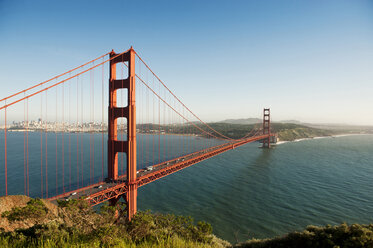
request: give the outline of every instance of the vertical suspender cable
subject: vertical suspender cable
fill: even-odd
[[[29,196],[29,157],[28,140],[28,129],[29,125],[28,118],[28,108],[29,110],[28,101],[28,97],[27,99],[27,103],[26,101],[27,107],[27,122],[26,139],[26,159],[27,157],[26,164],[26,169],[27,175],[26,179],[27,183],[27,196]]]
[[[180,154],[183,154],[183,120],[181,116],[178,116],[178,118],[180,122],[180,134],[179,138],[180,142],[180,150],[178,156],[180,156]],[[179,105],[179,111],[181,114],[181,105]]]
[[[77,83],[76,100],[76,133],[77,131],[76,138],[76,168],[77,188],[79,188],[79,151],[79,132],[78,134],[79,128],[79,75],[77,78]]]
[[[41,168],[40,172],[41,176],[41,198],[43,198],[43,130],[41,127],[40,133],[40,147],[41,151],[40,154]],[[42,128],[43,126],[42,109],[43,101],[42,96],[42,92],[41,95],[41,111],[40,116],[41,126]]]
[[[153,125],[152,130],[153,146],[153,160],[152,164],[155,164],[155,131],[154,133],[155,125],[155,96],[156,95],[152,94],[153,98],[152,102],[153,106]],[[154,85],[154,77],[153,80],[153,88],[155,88]]]
[[[163,161],[166,161],[166,145],[167,139],[165,138],[167,138],[165,134],[166,134],[166,130],[167,126],[166,121],[166,108],[164,103],[162,103],[163,107],[163,122],[164,128],[163,145]],[[164,91],[164,96],[166,100],[166,94]]]
[[[186,125],[186,134],[187,132],[186,141],[187,139],[186,146],[187,144],[186,150],[187,155],[190,151],[189,150],[189,144],[190,140],[189,135],[190,135],[189,124],[187,120]]]
[[[46,108],[45,106],[46,112],[45,117],[46,123],[45,121],[46,125],[45,140],[45,167],[46,185],[46,198],[48,198],[48,152],[47,154],[48,148],[47,136],[48,132],[48,121],[47,117],[48,109],[47,92],[49,91],[45,91],[46,95]]]
[[[4,141],[5,157],[4,155],[5,163],[5,194],[7,197],[8,193],[7,176],[7,112],[7,108],[5,108],[4,111],[5,118],[4,121]],[[6,106],[6,102],[5,100],[5,104]]]
[[[141,168],[143,167],[145,160],[145,141],[144,124],[146,123],[145,120],[145,105],[146,107],[145,98],[145,94],[144,92],[145,90],[142,86],[141,89],[141,99],[142,103],[141,114],[141,144],[142,148],[141,149]],[[140,83],[139,86],[141,86]]]
[[[93,98],[92,91],[92,71],[90,71],[89,74],[89,113],[89,152],[89,184],[92,184],[92,130],[92,96]]]
[[[68,150],[69,156],[69,191],[71,191],[71,172],[72,174],[71,167],[71,135],[71,131],[73,130],[69,130],[69,142],[68,140],[69,146]],[[69,119],[68,117],[69,128],[71,128],[71,82],[69,85],[69,98],[68,96],[69,102]]]
[[[102,158],[102,170],[101,181],[105,180],[104,179],[104,64],[102,64],[102,104],[102,118],[101,122],[102,144],[101,150],[102,150],[101,156]],[[104,58],[103,59],[104,61]]]
[[[26,170],[26,132],[24,132],[24,195],[27,195],[27,187]],[[26,101],[24,101],[24,116],[23,127],[25,127],[26,123]],[[25,92],[24,95],[25,97]]]
[[[83,119],[83,103],[84,105],[83,98],[83,76],[81,79],[81,127],[80,142],[81,148],[80,146],[81,152],[81,186],[84,187],[84,168],[83,170],[84,163],[83,158],[84,154],[83,149],[83,134],[84,130]]]
[[[172,129],[171,134],[172,136],[170,138],[170,147],[169,145],[170,156],[174,155],[173,154],[173,141],[174,135],[175,131],[174,133],[173,120],[173,112],[171,108],[168,108],[169,111],[170,127]],[[172,103],[172,98],[170,95],[170,106]]]
[[[93,83],[92,92],[92,121],[93,129],[95,128],[94,123],[95,123],[94,114],[95,107],[94,106],[94,98],[95,100],[94,93],[94,86],[95,88],[94,79],[94,70],[92,70],[93,77],[92,78],[92,85]],[[94,184],[94,178],[95,158],[94,160],[95,156],[94,154],[95,146],[95,139],[94,134],[92,131],[92,143],[93,141],[92,148],[92,181]],[[94,63],[93,61],[93,65],[94,67]],[[92,130],[94,131],[96,130]]]
[[[160,109],[160,98],[158,98],[158,122],[159,126],[158,141],[158,153],[159,159],[158,163],[162,162],[161,161],[160,153],[161,153],[160,137],[161,133],[160,135],[161,130],[160,121],[161,118],[159,117],[161,116]],[[160,93],[160,83],[159,85],[159,95]]]
[[[181,138],[182,142],[182,157],[185,153],[185,123],[183,117],[180,117],[181,121],[181,129],[182,134]],[[180,109],[183,109],[179,112],[182,112],[182,116],[184,116],[184,110],[181,105]]]
[[[169,152],[170,150],[170,156],[174,155],[173,154],[173,141],[175,133],[173,123],[174,125],[173,118],[173,112],[171,108],[168,108],[169,112],[169,114],[170,128],[173,130],[171,131],[172,135],[169,143],[170,147]],[[172,98],[170,95],[170,106],[172,103]]]
[[[143,103],[143,99],[142,92],[143,94],[143,89],[139,87],[140,85],[137,81],[136,84],[137,82],[136,89],[140,89],[139,93],[137,94],[140,96],[135,98],[141,100],[136,102],[139,102],[141,107],[140,114],[141,112],[141,116],[139,116],[140,122],[139,120],[140,126],[140,132],[141,136],[137,136],[141,138],[141,140],[139,146],[139,157],[137,165],[137,168],[141,167],[143,162],[142,161],[143,143],[143,135],[142,131],[143,117],[143,107],[142,109]],[[138,63],[139,73],[141,76],[141,63],[139,60]],[[136,113],[138,114],[139,112],[137,111]],[[138,104],[137,107],[139,106]]]
[[[57,124],[58,118],[57,120],[58,107],[57,109],[58,103],[58,95],[57,86],[56,89],[56,101],[55,124],[55,179],[56,195],[58,195],[58,157],[57,142],[58,138],[57,130],[58,122]]]
[[[64,176],[65,178],[64,157],[65,157],[64,150],[64,135],[65,131],[64,120],[64,82],[62,85],[62,181],[63,193],[65,193],[65,181]]]
[[[145,143],[145,148],[147,152],[147,156],[146,163],[147,165],[147,161],[151,160],[150,159],[150,149],[148,147],[150,142],[149,139],[149,130],[148,130],[150,126],[150,122],[149,109],[149,91],[148,89],[144,89],[146,90],[146,114],[147,124],[148,122],[146,133],[147,133]]]

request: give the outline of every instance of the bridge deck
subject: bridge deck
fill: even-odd
[[[212,147],[164,162],[154,165],[152,170],[141,169],[137,173],[137,178],[136,182],[138,187],[140,187],[192,165],[227,151],[248,143],[268,138],[268,134],[245,139]],[[126,176],[124,176],[115,181],[102,182],[84,187],[74,191],[68,192],[48,199],[54,201],[60,200],[77,199],[82,197],[88,201],[93,206],[127,193],[127,185]]]

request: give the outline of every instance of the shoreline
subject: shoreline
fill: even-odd
[[[107,133],[107,130],[103,131],[72,131],[50,130],[30,129],[7,129],[7,132],[21,132],[19,133],[28,132],[34,132],[53,133],[67,133],[65,134],[74,133],[90,133],[88,134],[95,133],[99,134],[103,133]],[[183,136],[189,136],[203,138],[207,138],[205,137],[200,135],[192,134],[185,134],[179,133],[181,134],[175,133],[161,133],[157,132],[151,133],[144,133],[138,132],[135,134],[148,135],[164,135]],[[1,132],[4,132],[4,129],[0,129]],[[127,133],[125,132],[124,132],[122,133]]]
[[[373,134],[367,133],[357,133],[353,134],[341,134],[325,136],[319,136],[307,138],[303,138],[297,139],[290,141],[279,141],[275,144],[273,145],[280,145],[285,143],[294,142],[298,142],[308,140],[319,139],[330,138],[334,138],[350,136],[363,135],[373,135]]]

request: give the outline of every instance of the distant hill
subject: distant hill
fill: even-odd
[[[282,120],[280,121],[275,121],[273,122],[284,123],[288,123],[297,124],[301,124],[305,125],[305,123],[303,123],[297,120]]]
[[[245,119],[228,119],[218,122],[221,123],[238,124],[252,124],[261,123],[263,120],[259,118],[247,118]]]
[[[263,120],[260,118],[245,118],[240,119],[228,119],[221,121],[218,122],[220,123],[239,124],[251,124],[262,123]],[[283,120],[281,121],[272,121],[274,122],[279,123],[283,123],[300,124],[305,125],[305,124],[297,120]]]

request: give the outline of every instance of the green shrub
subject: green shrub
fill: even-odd
[[[238,245],[237,247],[258,248],[280,248],[284,247],[293,248],[299,247],[310,248],[316,247],[325,248],[353,248],[357,247],[364,248],[369,248],[373,247],[373,225],[364,225],[354,224],[349,226],[346,224],[340,224],[342,225],[334,226],[328,225],[324,227],[309,226],[302,232],[295,232],[287,234],[283,237],[279,237],[272,239],[259,240],[253,239],[243,244]]]
[[[57,200],[58,206],[62,208],[65,208],[73,210],[85,210],[90,209],[90,207],[89,203],[85,200],[81,198],[82,199],[77,199],[61,200]]]
[[[48,212],[48,210],[44,203],[40,199],[36,198],[37,199],[32,199],[28,202],[26,206],[22,207],[16,207],[14,208],[10,211],[6,211],[2,213],[2,217],[3,217],[7,218],[10,222],[31,219],[37,219],[42,218],[46,216]]]
[[[177,236],[181,238],[195,242],[210,243],[212,239],[211,235],[212,231],[212,226],[204,222],[199,222],[197,226],[193,225],[193,220],[191,217],[177,216],[170,214],[165,215],[159,214],[152,214],[148,211],[146,212],[138,212],[135,216],[127,225],[127,231],[133,241],[137,243],[142,242],[152,242],[157,243],[169,239],[174,236]]]

